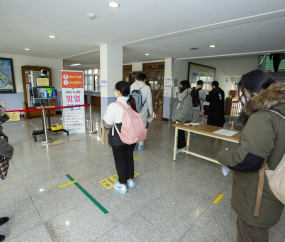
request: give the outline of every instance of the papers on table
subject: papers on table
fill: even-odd
[[[214,132],[213,133],[222,135],[231,137],[232,136],[236,134],[237,133],[239,132],[233,131],[232,131],[224,129],[219,129],[221,130],[218,130]]]
[[[200,123],[186,123],[183,125],[192,126],[200,126],[202,124]]]
[[[222,171],[224,175],[225,176],[229,175],[228,174],[231,170],[225,166],[223,164],[221,167],[222,169]]]

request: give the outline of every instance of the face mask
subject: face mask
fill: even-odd
[[[116,97],[117,99],[117,94],[118,93],[114,92]]]
[[[245,98],[243,95],[241,98],[242,103],[245,104],[249,99],[249,97]]]

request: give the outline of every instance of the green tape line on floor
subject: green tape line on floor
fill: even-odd
[[[109,212],[95,199],[82,187],[78,184],[78,182],[73,183],[90,199],[100,210],[106,214]],[[69,180],[70,178],[70,181],[74,181],[74,179],[68,174],[66,175]]]

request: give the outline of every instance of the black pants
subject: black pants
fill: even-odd
[[[116,169],[118,174],[119,180],[119,182],[123,184],[127,183],[127,180],[130,179],[134,178],[134,163],[133,154],[134,148],[136,144],[129,145],[125,144],[124,145],[114,146],[112,146],[113,153],[115,161]]]
[[[275,57],[273,57],[273,61],[274,71],[277,72],[278,71],[281,60],[278,55],[278,57],[273,56]]]
[[[178,140],[177,147],[180,149],[186,147],[185,135],[185,131],[181,130],[178,130]]]

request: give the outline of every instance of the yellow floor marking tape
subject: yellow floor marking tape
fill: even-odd
[[[222,194],[220,194],[214,201],[213,203],[216,204],[221,200],[224,195]]]
[[[118,174],[114,175],[108,178],[104,179],[98,182],[102,185],[107,189],[113,188],[114,187],[114,183],[118,180],[118,175],[116,175]],[[140,176],[139,175],[139,174],[135,172],[134,173],[134,177]]]
[[[66,184],[59,186],[59,188],[61,188],[72,184],[78,181],[75,181],[77,180],[70,182]]]
[[[140,157],[136,157],[136,158],[133,159],[135,160],[139,158]]]

